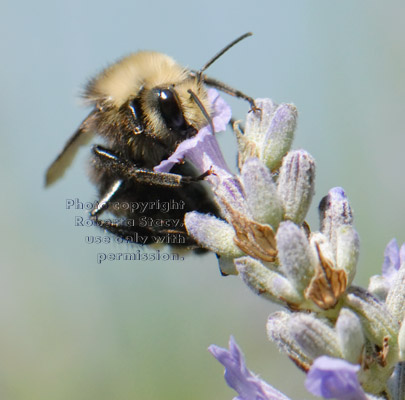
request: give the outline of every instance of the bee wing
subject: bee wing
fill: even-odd
[[[89,126],[94,118],[96,112],[94,109],[85,119],[71,137],[65,145],[63,149],[56,158],[47,170],[46,175],[45,186],[48,186],[52,184],[57,180],[62,177],[66,170],[70,165],[74,158],[80,146],[87,145],[94,135],[94,133],[89,131]]]

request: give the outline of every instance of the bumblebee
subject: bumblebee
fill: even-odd
[[[206,174],[198,176],[191,163],[178,164],[168,173],[154,172],[153,168],[172,154],[179,143],[195,135],[204,126],[210,123],[210,105],[207,98],[206,86],[211,86],[234,96],[246,99],[254,108],[254,100],[243,93],[203,74],[210,65],[237,42],[252,34],[248,33],[236,39],[218,53],[198,71],[192,71],[181,66],[166,54],[150,51],[142,51],[129,55],[105,69],[87,84],[84,94],[85,101],[92,106],[92,110],[66,144],[46,173],[46,185],[50,185],[62,176],[72,161],[79,147],[88,143],[95,134],[104,140],[104,145],[93,145],[90,163],[90,178],[97,187],[100,199],[90,213],[91,218],[102,228],[131,242],[146,244],[158,242],[182,244],[192,247],[197,245],[188,235],[183,223],[185,213],[195,210],[218,215],[218,210],[202,180]],[[159,203],[178,204],[169,213],[155,207],[145,207],[143,213],[131,211],[125,204],[143,203],[155,204]],[[99,219],[106,210],[119,220]],[[168,218],[178,222],[174,228],[165,223]],[[154,223],[144,224],[145,219]],[[109,207],[112,202],[116,207]]]

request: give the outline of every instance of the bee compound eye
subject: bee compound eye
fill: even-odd
[[[189,130],[189,127],[186,122],[183,115],[182,110],[180,106],[176,96],[172,89],[161,89],[157,90],[158,101],[161,114],[166,124],[169,128],[177,131],[181,133]]]

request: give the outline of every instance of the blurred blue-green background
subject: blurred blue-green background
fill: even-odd
[[[248,30],[256,35],[239,44],[210,68],[210,74],[256,97],[271,97],[277,102],[295,102],[300,114],[294,148],[306,148],[317,160],[316,197],[308,220],[314,229],[318,228],[316,205],[332,186],[343,186],[351,201],[362,245],[356,283],[367,286],[368,277],[380,270],[385,244],[393,237],[405,242],[404,127],[405,103],[405,2],[399,1],[342,0],[338,2],[326,1],[163,1],[27,1],[14,2],[2,0],[0,18],[0,102],[1,165],[0,340],[0,398],[9,400],[86,399],[231,399],[235,393],[223,382],[223,369],[206,350],[212,342],[224,347],[232,333],[243,349],[250,368],[294,399],[312,398],[303,387],[304,375],[266,339],[265,320],[276,307],[251,293],[237,277],[220,277],[214,255],[190,256],[178,263],[96,262],[96,253],[130,251],[126,245],[105,246],[84,244],[84,235],[100,233],[96,228],[73,227],[75,212],[64,208],[67,197],[94,202],[97,194],[86,176],[85,163],[90,149],[83,149],[62,181],[44,190],[44,171],[89,110],[79,107],[78,96],[87,79],[124,54],[141,49],[152,49],[168,53],[185,65],[197,68],[229,41]],[[234,164],[235,142],[231,131],[220,136],[230,162]],[[245,103],[228,98],[236,117],[243,117],[248,108]]]

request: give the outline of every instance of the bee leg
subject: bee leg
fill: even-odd
[[[120,190],[123,186],[123,180],[116,180],[111,186],[109,190],[105,193],[103,197],[98,203],[91,211],[89,216],[93,219],[97,219],[97,215],[102,213],[104,210],[108,208],[108,205],[111,200],[120,192]]]
[[[180,187],[185,184],[203,179],[207,175],[204,174],[196,178],[172,173],[158,172],[148,169],[137,167],[134,163],[119,156],[110,150],[103,148],[102,146],[96,145],[92,149],[95,156],[94,159],[96,168],[108,170],[118,175],[124,180],[131,180],[141,184],[156,185],[164,187]]]

